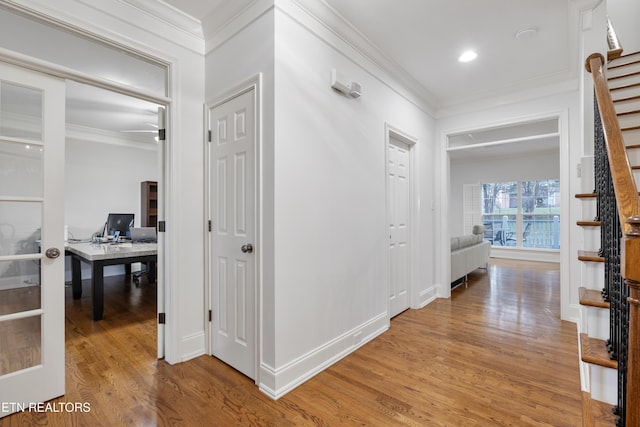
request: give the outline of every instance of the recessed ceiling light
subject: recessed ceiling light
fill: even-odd
[[[469,50],[462,53],[459,58],[458,57],[459,62],[469,62],[474,60],[479,56],[476,52],[472,50]]]

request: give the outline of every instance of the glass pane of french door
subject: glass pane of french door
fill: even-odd
[[[43,94],[41,90],[2,81],[0,85],[0,164],[7,177],[3,177],[0,187],[0,256],[6,259],[0,261],[0,314],[24,314],[18,318],[8,318],[0,323],[0,376],[42,364],[41,327],[40,233],[42,227],[43,169],[42,154],[44,150],[42,135]]]
[[[45,248],[54,247],[63,249],[63,234],[64,138],[64,81],[49,77],[0,62],[0,401],[14,403],[41,402],[64,394],[64,258],[50,259],[43,255]],[[1,409],[0,417],[9,415]]]

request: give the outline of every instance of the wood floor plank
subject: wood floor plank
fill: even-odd
[[[559,273],[557,264],[492,260],[487,271],[478,270],[469,275],[468,288],[455,288],[449,300],[439,299],[420,310],[409,310],[394,318],[388,331],[276,401],[262,394],[252,381],[213,357],[204,356],[173,366],[155,358],[156,348],[155,287],[144,284],[138,289],[123,277],[105,281],[105,318],[98,322],[90,321],[90,289],[85,288],[81,301],[73,301],[68,288],[66,318],[66,356],[67,394],[57,402],[90,402],[90,413],[18,413],[0,420],[0,426],[46,425],[51,426],[110,426],[114,425],[317,426],[580,426],[582,409],[578,364],[578,343],[575,325],[560,320]]]

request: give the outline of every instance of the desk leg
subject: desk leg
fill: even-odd
[[[81,267],[81,263],[80,259],[76,256],[72,254],[72,291],[73,299],[80,299],[82,295],[82,288]]]
[[[149,261],[147,264],[148,283],[152,284],[156,282],[156,262],[154,261]]]
[[[125,265],[124,263],[125,271],[125,275],[127,276],[131,276],[131,265],[130,263],[126,263]]]
[[[104,295],[104,289],[103,266],[100,262],[92,262],[92,286],[93,316],[93,321],[101,320],[103,317]]]

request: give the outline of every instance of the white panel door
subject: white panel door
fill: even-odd
[[[409,308],[409,244],[410,232],[409,228],[410,208],[410,166],[409,145],[394,138],[390,138],[388,149],[387,184],[388,198],[387,202],[389,227],[390,293],[390,318]]]
[[[210,128],[212,132],[210,147],[210,216],[212,220],[210,269],[211,273],[211,305],[213,309],[211,334],[212,354],[249,377],[255,380],[255,247],[255,125],[255,90],[251,89],[210,110]]]
[[[64,189],[65,87],[64,81],[6,64],[0,62],[0,221],[0,403],[0,417],[23,409],[25,405],[46,401],[64,394],[65,380],[64,349],[64,214],[63,193]]]

